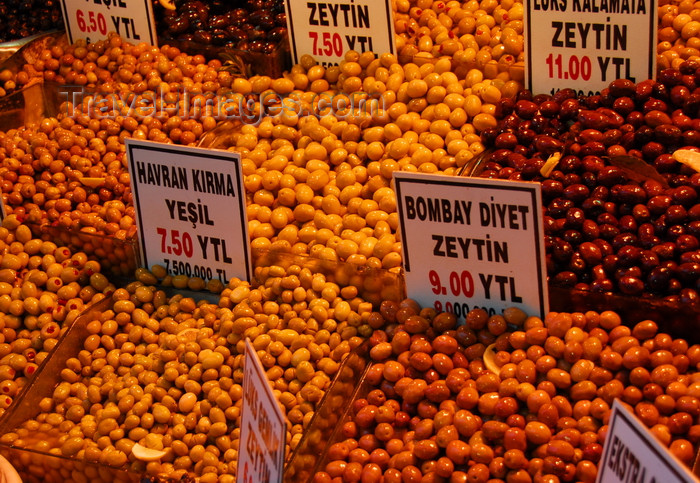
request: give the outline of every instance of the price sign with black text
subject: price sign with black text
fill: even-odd
[[[306,54],[312,55],[324,66],[337,65],[349,50],[360,52],[370,51],[378,54],[387,53],[395,53],[394,33],[391,0],[333,0],[322,2],[302,2],[286,0],[285,4],[290,43],[294,63],[298,63],[300,58]]]
[[[544,316],[548,309],[543,228],[541,218],[541,196],[539,183],[470,178],[450,177],[440,175],[394,172],[400,224],[406,287],[408,295],[423,306],[453,313],[462,321],[467,313],[474,308],[484,308],[491,314],[499,314],[506,308],[517,307],[532,315]]]
[[[656,65],[657,9],[657,0],[525,0],[525,64],[526,86],[535,94],[552,94],[561,88],[571,88],[583,95],[591,95],[608,86],[614,79],[625,78],[637,82],[654,78]]]
[[[157,45],[156,31],[151,0],[62,0],[62,12],[70,44],[79,39],[86,39],[88,43],[106,39],[109,32],[115,32],[133,43],[145,42],[152,45]]]
[[[149,268],[156,264],[164,265],[170,275],[185,275],[189,277],[199,277],[205,280],[218,279],[225,284],[232,278],[250,279],[252,274],[247,227],[247,219],[239,154],[228,152],[127,139],[126,144],[133,197],[137,217],[140,254],[142,265]]]
[[[613,402],[609,425],[603,449],[603,453],[598,469],[596,483],[623,483],[632,481],[654,483],[694,483],[699,481],[682,462],[673,455],[649,430],[632,412],[615,399]]]
[[[243,380],[243,395],[241,413],[241,428],[236,481],[243,483],[273,483],[282,481],[286,440],[286,423],[278,402],[271,388],[265,371],[250,340],[246,338],[246,349]]]

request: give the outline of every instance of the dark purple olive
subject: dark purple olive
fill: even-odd
[[[563,263],[568,262],[571,257],[573,253],[573,249],[570,243],[567,242],[562,239],[557,238],[554,241],[552,252],[553,259],[559,263]]]
[[[640,258],[642,254],[642,250],[638,247],[629,245],[625,245],[618,250],[617,254],[619,261],[619,265],[622,267],[636,267],[639,262]]]
[[[609,84],[609,91],[612,96],[616,98],[625,97],[630,97],[635,95],[635,83],[628,79],[616,79]]]
[[[623,172],[619,168],[612,166],[607,166],[603,168],[598,172],[597,180],[600,184],[607,187],[610,187],[619,183],[624,180],[624,176]]]
[[[534,102],[530,100],[525,99],[521,99],[516,102],[514,108],[514,112],[522,119],[530,120],[534,117],[538,110],[538,105]]]
[[[670,98],[671,102],[675,107],[682,108],[685,103],[690,95],[690,89],[685,85],[675,85],[670,92]]]
[[[617,281],[617,285],[620,290],[623,294],[636,296],[641,295],[644,289],[644,282],[640,278],[632,276],[623,276]]]
[[[675,225],[684,224],[687,219],[687,212],[685,208],[681,205],[670,205],[665,212],[666,222],[670,225]]]
[[[248,32],[250,40],[265,40],[267,34],[265,30],[259,26],[255,26],[252,28],[245,26],[241,26]]]
[[[534,141],[537,134],[534,130],[527,128],[522,129],[518,128],[518,129],[515,133],[519,143],[525,145],[531,145]]]
[[[561,196],[564,191],[564,185],[559,181],[551,179],[547,179],[542,182],[541,190],[542,188],[542,195],[545,202],[557,197]],[[698,215],[698,219],[700,219],[700,212]]]
[[[656,292],[658,293],[666,291],[667,288],[672,276],[672,272],[669,268],[657,266],[651,270],[649,274],[646,279],[646,283],[648,287],[652,292]]]
[[[597,293],[611,293],[614,288],[612,281],[608,279],[603,279],[601,280],[595,280],[590,283],[590,291]]]
[[[613,103],[613,109],[620,114],[626,118],[631,112],[635,110],[635,104],[633,100],[629,97],[618,97]]]
[[[657,74],[657,81],[663,84],[667,87],[672,87],[680,84],[681,80],[681,75],[680,70],[669,68],[663,70]]]
[[[668,105],[663,100],[656,98],[650,98],[643,104],[642,111],[645,115],[645,119],[647,114],[657,111],[658,114],[654,114],[654,116],[658,116],[668,111]]]
[[[700,244],[697,237],[693,235],[684,233],[680,235],[676,238],[676,245],[678,249],[681,253],[693,251],[700,249]]]
[[[234,22],[240,22],[245,19],[247,21],[248,15],[249,17],[249,11],[244,8],[237,8],[230,11],[229,14],[231,18]]]
[[[584,272],[587,267],[585,262],[577,252],[574,252],[571,257],[567,265],[567,269],[577,274],[577,277]]]
[[[566,188],[572,185],[580,185],[582,180],[580,175],[574,172],[570,172],[565,174],[562,180],[562,181]]]
[[[651,249],[660,243],[661,241],[659,237],[652,234],[653,235],[643,235],[639,237],[640,246],[646,249]]]
[[[276,25],[285,27],[287,26],[287,22],[286,13],[283,12],[275,14],[274,20]]]
[[[264,40],[263,42],[263,46],[261,52],[265,54],[270,54],[274,52],[277,48],[278,46],[278,41],[273,41],[268,38],[268,40]]]
[[[518,144],[518,140],[516,136],[511,132],[503,132],[496,137],[493,144],[496,149],[511,150]]]
[[[230,15],[213,15],[209,20],[208,26],[211,30],[218,29],[224,29],[233,23]]]
[[[213,45],[215,45],[219,46],[224,45],[227,39],[227,35],[225,31],[221,29],[216,29],[211,31],[211,41]]]
[[[190,26],[190,21],[188,17],[184,16],[179,16],[172,19],[168,24],[168,30],[171,34],[176,35],[180,34],[186,31]]]
[[[695,189],[690,186],[681,186],[676,188],[671,191],[671,195],[675,203],[682,205],[687,208],[692,208],[690,207],[696,206],[697,200],[697,193]]]
[[[561,198],[556,198],[549,203],[548,208],[548,214],[554,218],[558,218],[563,217],[568,210],[574,206],[573,202],[569,200]]]
[[[643,272],[647,273],[657,266],[659,265],[660,261],[657,254],[651,250],[642,250],[639,259],[639,265]]]
[[[583,235],[586,240],[591,241],[599,239],[600,233],[597,223],[592,220],[586,219],[583,224],[581,231]]]
[[[606,150],[604,142],[599,141],[589,141],[581,146],[580,153],[581,156],[587,156],[591,155],[596,156],[602,156],[606,154]]]
[[[574,272],[570,271],[561,271],[554,276],[554,283],[558,286],[569,288],[573,287],[578,281],[578,277]]]
[[[275,27],[274,17],[270,13],[262,11],[257,11],[250,14],[250,22],[257,27],[263,30],[269,30]]]
[[[683,253],[679,256],[679,261],[682,265],[682,263],[700,263],[700,251],[691,251]]]
[[[199,43],[208,45],[212,44],[212,37],[213,39],[211,32],[204,30],[198,30],[194,32],[194,41]]]
[[[636,185],[628,184],[623,185],[619,184],[612,187],[610,191],[611,200],[618,202],[632,204],[632,205],[641,203],[646,201],[646,193],[642,188]]]
[[[597,111],[588,109],[583,109],[578,114],[578,121],[584,129],[594,129],[600,131],[605,130],[608,126],[608,121],[606,117],[601,113]]]
[[[650,163],[655,161],[658,157],[664,154],[666,149],[664,145],[658,142],[654,141],[650,141],[643,146],[641,150],[642,156],[644,160]]]
[[[627,115],[625,121],[636,129],[641,128],[645,122],[643,113],[637,111],[633,111]]]
[[[638,228],[637,220],[633,216],[628,214],[620,217],[619,220],[619,226],[621,231],[624,232],[636,233]]]
[[[604,256],[603,260],[602,265],[604,269],[607,274],[614,274],[617,269],[619,265],[619,257],[615,254]]]
[[[604,132],[601,140],[600,141],[607,147],[618,144],[621,139],[623,134],[620,129],[612,128],[614,129],[609,129]]]
[[[670,242],[663,242],[651,248],[652,251],[657,254],[657,255],[661,261],[670,260],[674,257],[676,251],[676,247],[674,243]]]
[[[264,47],[264,41],[259,39],[255,39],[257,40],[251,40],[250,45],[250,50],[254,52],[262,52]]]
[[[615,270],[614,277],[615,280],[620,280],[621,278],[629,276],[639,278],[643,275],[640,267],[636,266],[629,267],[619,268]]]
[[[571,184],[565,187],[562,194],[564,198],[573,202],[574,203],[579,203],[588,198],[590,194],[590,191],[588,187],[582,184]]]
[[[687,233],[696,237],[700,236],[700,220],[694,220],[687,224]]]
[[[279,26],[272,29],[268,32],[267,39],[272,42],[278,42],[282,40],[287,37],[287,28],[283,26]]]
[[[611,243],[615,251],[619,253],[622,248],[628,245],[636,245],[638,241],[636,235],[633,233],[626,232],[628,233],[620,233],[614,237]]]
[[[700,298],[697,291],[693,289],[689,288],[682,288],[679,294],[680,299],[680,303],[686,305],[696,305],[700,302]]]
[[[611,240],[620,233],[619,229],[616,225],[608,224],[600,224],[599,227],[600,233],[600,237],[606,240]]]
[[[240,28],[232,25],[226,28],[226,35],[228,39],[234,42],[238,42],[248,40],[248,34]]]
[[[581,232],[577,230],[573,229],[568,229],[561,235],[563,239],[574,246],[578,246],[579,244],[583,242],[583,236]]]
[[[689,262],[687,263],[683,263],[678,266],[675,271],[675,277],[685,285],[693,285],[700,277],[700,264],[696,263]]]
[[[657,195],[648,200],[646,204],[649,211],[652,215],[656,216],[666,212],[666,210],[670,207],[673,200],[670,196],[666,195]]]
[[[579,229],[582,225],[585,219],[586,219],[584,211],[579,208],[574,207],[567,210],[565,218],[565,227],[569,229]]]
[[[540,114],[548,118],[553,118],[559,114],[561,106],[558,101],[552,100],[547,100],[540,104],[539,109]]]
[[[250,50],[250,42],[247,40],[242,40],[234,43],[234,47],[232,48],[236,49],[246,51]]]
[[[589,266],[593,266],[597,265],[601,263],[603,258],[602,253],[600,249],[595,243],[589,242],[585,242],[579,245],[578,252],[581,257]]]

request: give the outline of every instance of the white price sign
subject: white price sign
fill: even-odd
[[[323,2],[286,0],[285,4],[290,43],[294,63],[298,63],[302,55],[308,54],[321,61],[323,66],[336,65],[343,60],[346,52],[352,50],[362,53],[368,51],[379,53],[396,53],[391,0],[332,0]]]
[[[199,277],[205,280],[218,279],[225,284],[233,277],[251,279],[252,267],[248,239],[246,210],[239,154],[230,152],[127,139],[126,144],[133,197],[137,217],[139,245],[142,265],[151,268],[155,263],[165,266],[169,274]]]
[[[682,462],[657,440],[637,417],[616,399],[613,403],[602,458],[598,466],[597,483],[620,483],[632,481],[650,483],[696,483],[698,480]]]
[[[86,39],[88,43],[106,39],[109,32],[115,32],[124,38],[134,43],[145,42],[152,45],[157,45],[157,39],[151,0],[62,0],[62,12],[70,44],[79,39]]]
[[[611,81],[621,78],[626,78],[636,82],[654,78],[656,65],[657,11],[657,0],[525,0],[525,74],[526,86],[535,94],[551,94],[564,87],[573,89],[584,95],[591,95],[608,86]]]
[[[266,373],[249,339],[246,339],[246,350],[243,381],[243,393],[241,415],[241,428],[236,480],[242,483],[281,482],[283,476],[286,435],[286,423],[278,402],[273,393],[267,378]]]
[[[482,307],[492,314],[497,314],[510,307],[517,307],[529,314],[544,317],[548,308],[543,228],[541,218],[541,196],[539,183],[456,177],[402,172],[395,172],[394,177],[399,213],[406,286],[408,295],[423,306],[454,313],[461,321],[471,309]]]

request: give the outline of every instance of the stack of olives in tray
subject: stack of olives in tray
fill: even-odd
[[[506,309],[502,315],[489,316],[480,308],[467,313],[466,324],[457,326],[454,316],[403,301],[391,315],[383,330],[376,330],[370,338],[371,364],[357,398],[348,403],[348,417],[340,426],[311,482],[318,483],[345,481],[398,483],[419,482],[485,483],[499,481],[526,483],[595,482],[609,428],[613,400],[619,402],[638,417],[659,442],[686,465],[692,464],[698,444],[699,384],[697,373],[699,346],[663,333],[655,322],[648,319],[628,328],[616,312],[550,312],[543,318],[530,316],[515,308]]]
[[[622,79],[613,82],[598,95],[580,98],[569,88],[552,95],[532,95],[525,90],[514,99],[502,99],[499,106],[499,127],[482,132],[484,145],[492,149],[479,175],[485,177],[541,181],[544,208],[544,222],[548,274],[555,284],[594,292],[659,297],[675,302],[697,304],[700,278],[700,206],[697,201],[700,178],[694,158],[700,159],[698,112],[700,105],[700,63],[686,60],[678,69],[665,69],[656,80],[645,80],[638,83]]]
[[[203,46],[223,46],[248,51],[267,53],[273,52],[279,43],[287,36],[286,19],[283,2],[279,0],[256,0],[228,2],[217,0],[209,1],[191,0],[183,2],[176,2],[174,10],[164,9],[156,14],[159,24],[158,33],[176,40],[194,42]]]

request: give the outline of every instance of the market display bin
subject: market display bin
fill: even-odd
[[[40,428],[11,443],[7,442],[0,443],[0,453],[13,464],[24,482],[80,482],[84,481],[103,482],[115,482],[138,481],[139,476],[123,470],[63,457],[59,451],[49,449],[62,436],[56,431],[46,431]],[[39,402],[42,398],[51,396],[57,382],[57,378],[67,359],[77,354],[87,334],[87,323],[100,313],[111,306],[111,299],[106,299],[89,307],[67,330],[52,353],[47,358],[44,364],[38,369],[35,377],[25,386],[12,407],[0,419],[0,436],[16,429],[25,421],[36,417],[40,411]],[[44,442],[47,448],[46,452],[31,450],[28,446],[39,441]]]
[[[364,344],[348,357],[311,421],[302,440],[285,467],[284,482],[305,483],[313,481],[314,474],[324,470],[330,461],[329,450],[333,444],[342,442],[348,438],[343,433],[344,424],[353,421],[352,409],[355,402],[359,399],[366,398],[370,391],[378,388],[368,381],[368,373],[375,363],[370,360],[368,353],[368,344]],[[698,336],[687,328],[683,333],[675,336],[686,339],[690,343],[697,342]],[[664,321],[658,318],[661,333],[664,329]],[[632,321],[622,317],[625,324],[632,325]],[[474,407],[473,411],[478,415],[478,409]],[[490,419],[488,415],[483,420]],[[649,304],[642,307],[651,307]]]
[[[25,371],[18,370],[15,372],[17,377],[24,373],[23,377],[27,379],[27,383],[19,389],[18,393],[12,397],[6,395],[0,395],[0,425],[17,408],[22,404],[21,401],[24,400],[24,394],[31,390],[30,387],[33,387],[36,379],[39,375],[49,363],[53,354],[60,351],[64,341],[78,319],[71,322],[66,322],[58,336],[55,347],[49,351],[44,360],[38,363],[38,358],[31,360],[36,360],[38,364],[34,373],[30,374]],[[19,331],[26,330],[24,325]],[[42,349],[42,353],[47,354],[46,350]],[[4,431],[0,430],[0,436]],[[6,355],[13,355],[12,352]]]
[[[42,399],[53,397],[55,388],[64,380],[61,375],[68,359],[77,357],[88,335],[88,324],[112,308],[113,301],[110,297],[94,305],[77,318],[36,376],[18,397],[16,405],[0,421],[0,453],[15,463],[25,481],[136,481],[146,473],[145,463],[130,460],[128,467],[113,467],[86,461],[77,456],[67,457],[61,453],[62,444],[69,435],[61,426],[38,423]],[[399,300],[400,275],[384,270],[370,270],[345,263],[314,259],[297,255],[266,252],[257,254],[256,282],[264,284],[268,277],[279,276],[279,268],[293,265],[326,274],[328,280],[334,280],[339,284],[357,284],[359,290],[377,302],[383,297],[393,300]],[[352,394],[346,393],[355,387],[360,373],[365,367],[364,360],[352,354],[342,365],[330,396],[326,397],[325,410],[327,420],[332,417],[328,412],[335,413]],[[167,295],[180,295],[217,302],[219,297],[215,294],[187,291],[164,286]],[[316,434],[306,439],[306,448],[314,442],[327,439]],[[372,310],[368,300],[365,309]]]
[[[45,224],[41,225],[28,224],[35,236],[46,241],[51,241],[60,246],[66,246],[74,252],[82,251],[91,259],[99,262],[105,274],[114,276],[133,277],[134,271],[139,266],[138,259],[138,244],[135,238],[120,239],[112,236],[96,234],[84,231],[75,231]]]
[[[65,31],[56,29],[43,32],[30,36],[0,43],[0,70],[9,69],[15,71],[21,69],[24,62],[32,63],[36,58],[37,54],[44,48],[52,45],[61,39],[66,43]],[[14,60],[8,60],[14,55]]]
[[[290,457],[285,468],[283,481],[291,483],[308,481],[316,471],[323,459],[328,442],[335,439],[335,435],[341,426],[340,422],[344,420],[351,401],[358,397],[357,393],[365,388],[362,382],[365,373],[368,368],[367,357],[368,344],[366,343],[352,352],[342,363],[338,373],[334,379],[331,386],[322,400],[311,424],[297,447]]]
[[[367,395],[370,386],[365,381],[365,377],[370,365],[368,354],[369,346],[366,342],[350,354],[343,362],[338,374],[321,402],[320,406],[306,431],[304,436],[285,467],[284,482],[293,483],[302,483],[311,481],[315,473],[327,463],[327,451],[331,444],[342,440],[340,433],[344,422],[349,421],[352,402]]]
[[[0,98],[0,131],[6,131],[39,123],[43,118],[57,115],[60,103],[59,94],[59,86],[54,83],[42,83],[31,85]]]
[[[140,481],[139,475],[125,471],[101,465],[78,461],[60,456],[24,449],[0,445],[0,453],[16,467],[23,483],[60,483],[83,482],[90,481],[96,483],[112,483],[135,482]],[[37,432],[37,437],[50,437],[52,436]]]
[[[256,75],[268,76],[272,78],[282,77],[283,73],[291,68],[291,57],[288,39],[281,40],[272,52],[268,53],[203,45],[195,42],[162,38],[158,43],[162,45],[172,45],[191,55],[201,54],[210,59],[220,59],[233,74],[249,77]]]

